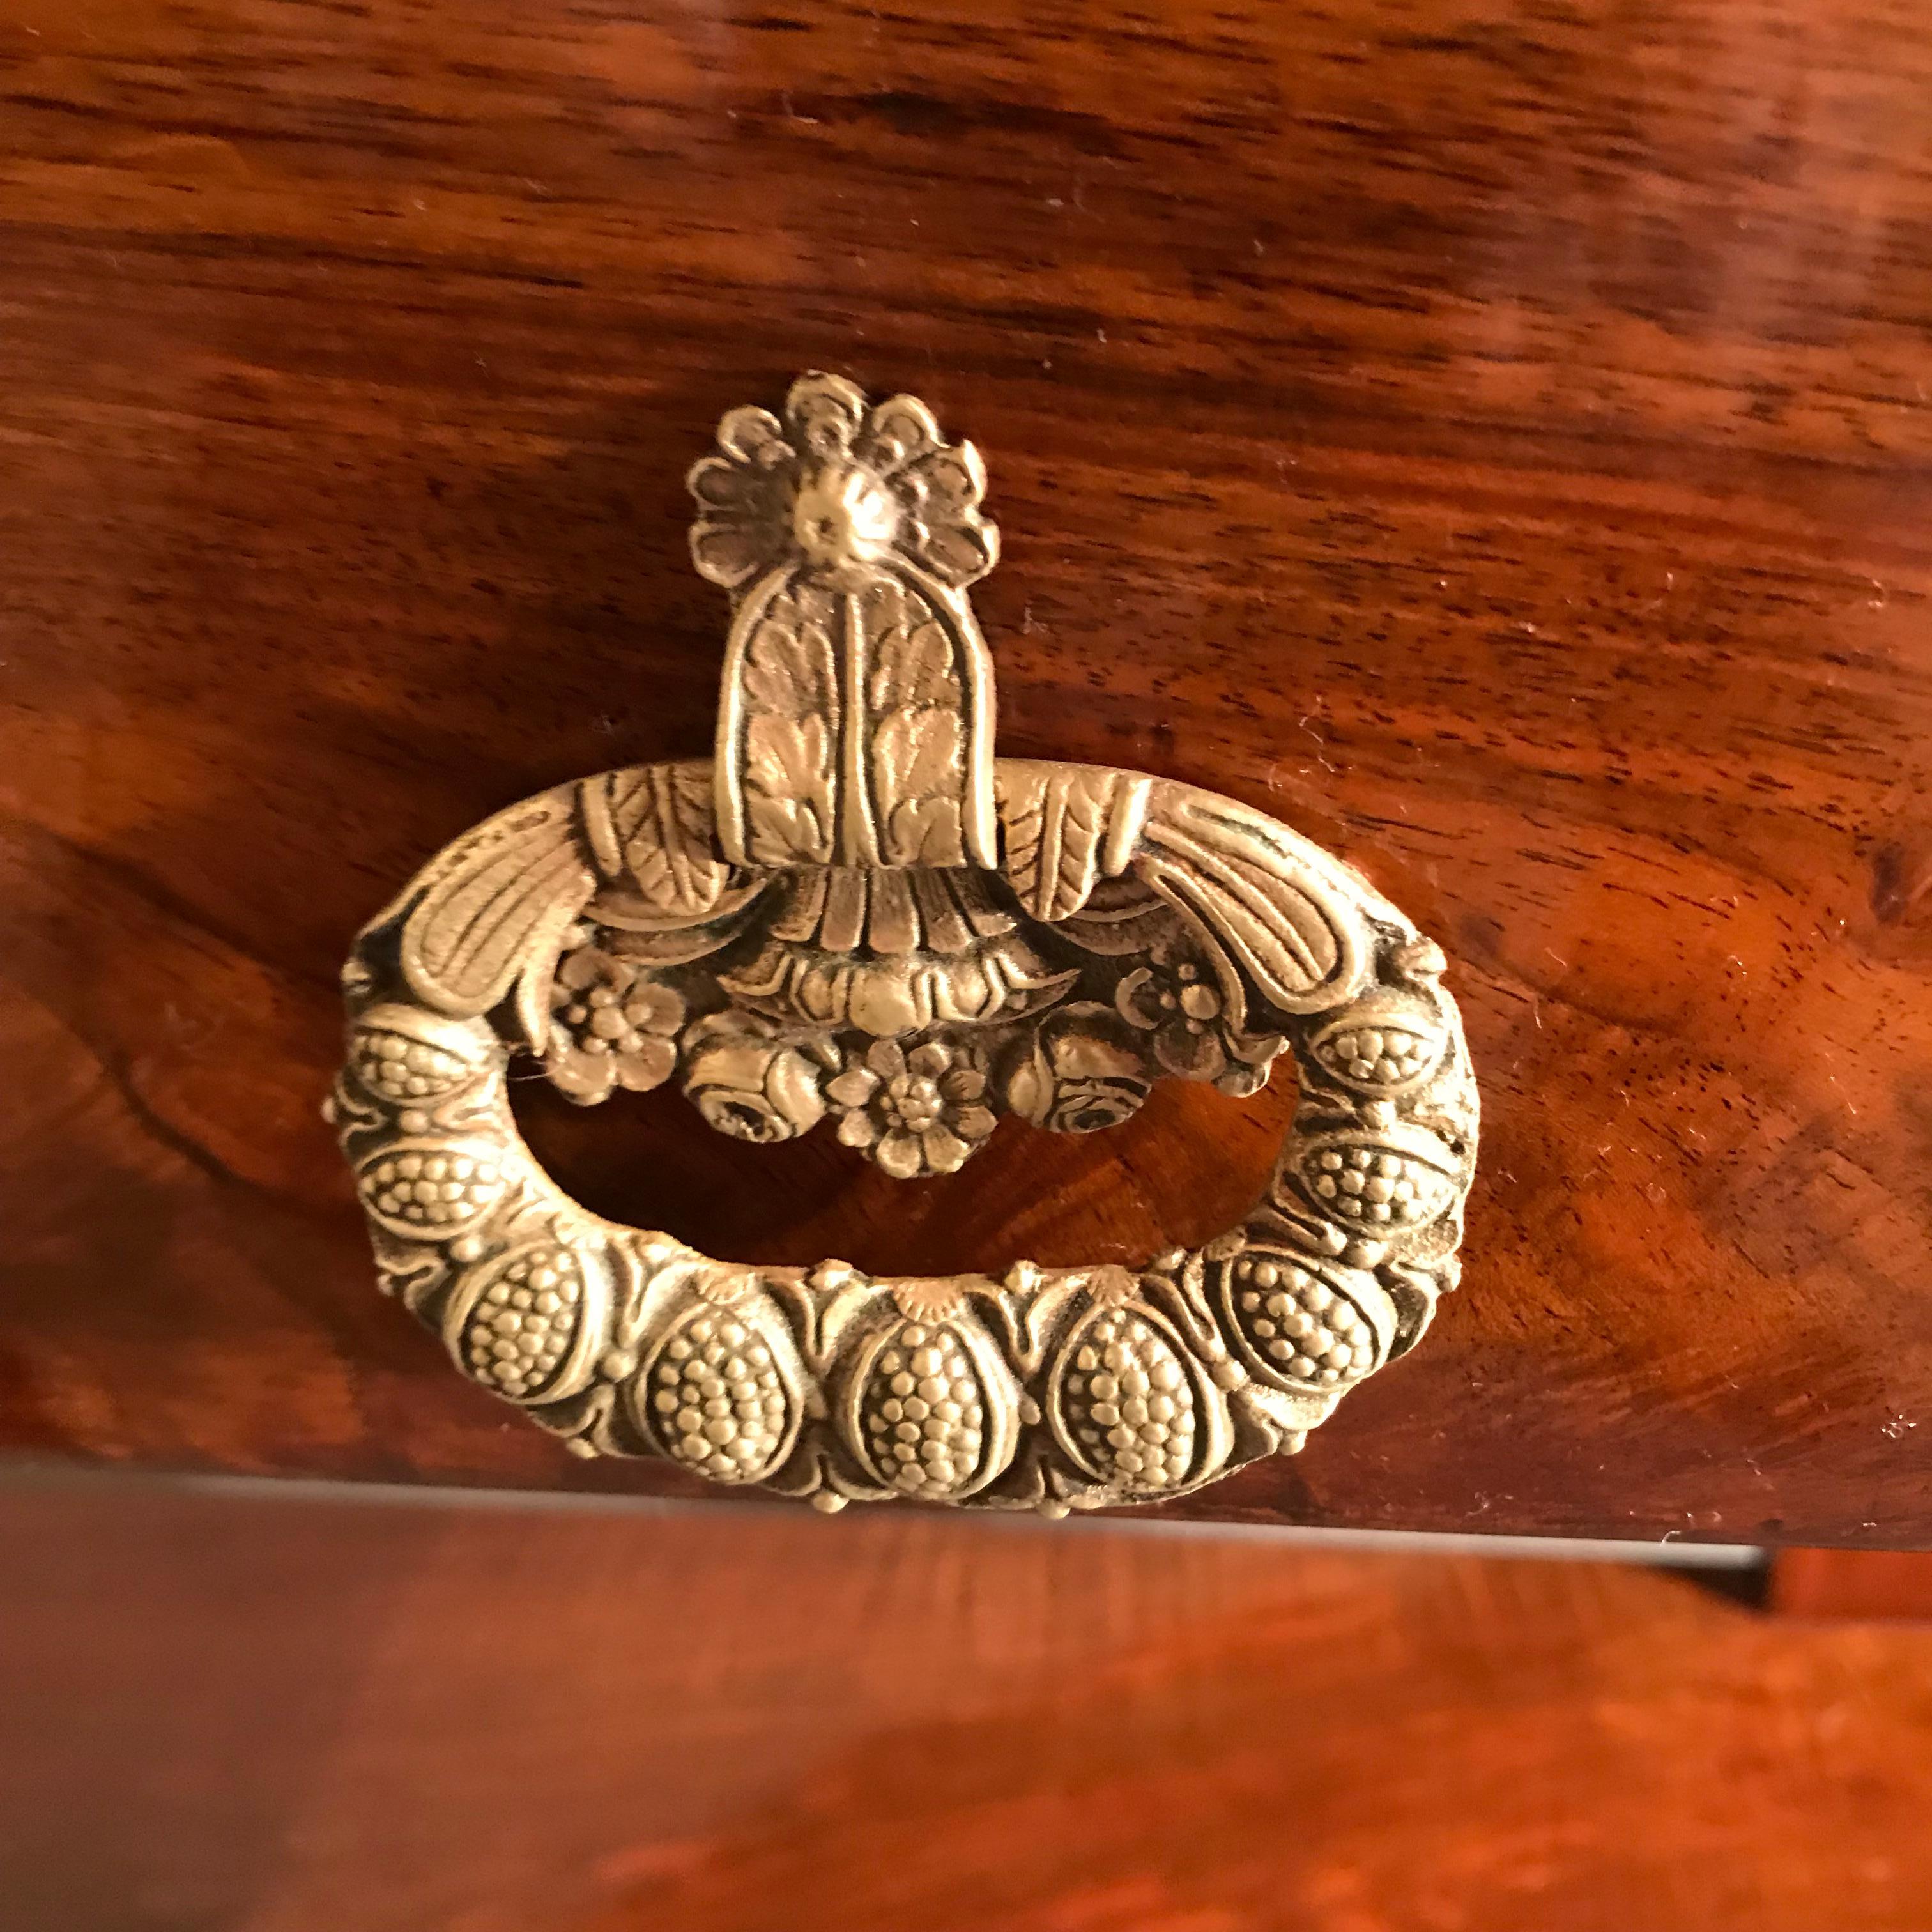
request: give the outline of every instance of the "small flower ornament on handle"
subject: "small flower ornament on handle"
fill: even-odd
[[[709,1479],[809,1497],[818,1507],[896,1498],[1046,1512],[1180,1496],[1258,1455],[1295,1450],[1348,1389],[1414,1344],[1456,1273],[1462,1210],[1476,1158],[1477,1090],[1440,951],[1356,874],[1288,828],[1232,800],[1125,770],[994,758],[992,665],[966,593],[998,557],[980,459],[910,397],[872,404],[848,381],[814,374],[794,385],[782,415],[735,410],[692,474],[694,560],[732,599],[715,759],[611,770],[526,800],[456,840],[358,936],[344,973],[350,1048],[329,1106],[368,1216],[382,1284],[441,1335],[457,1367],[584,1455],[663,1456]],[[1162,1077],[1252,1094],[1286,1050],[1300,1073],[1296,1114],[1264,1198],[1226,1234],[1146,1263],[914,1279],[876,1278],[836,1261],[806,1269],[742,1266],[591,1214],[557,1188],[520,1139],[505,1084],[520,1054],[582,1105],[676,1078],[710,1128],[758,1143],[830,1129],[899,1180],[959,1169],[1010,1112],[1048,1131],[1086,1133],[1125,1122]]]

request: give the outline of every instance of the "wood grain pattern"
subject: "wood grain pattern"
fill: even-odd
[[[1450,950],[1486,1103],[1466,1284],[1416,1360],[1364,1390],[1304,1458],[1247,1472],[1198,1508],[1306,1522],[1900,1544],[1932,1538],[1919,1429],[1932,1372],[1932,961],[1927,316],[1932,313],[1932,31],[1904,0],[1688,0],[1492,9],[1354,0],[1327,10],[911,2],[886,16],[825,0],[741,14],[500,0],[356,12],[278,0],[28,2],[0,32],[0,964],[9,1101],[0,1114],[0,1443],[100,1459],[464,1481],[670,1484],[668,1472],[576,1471],[458,1382],[370,1282],[357,1221],[314,1107],[337,1048],[333,972],[349,934],[428,853],[502,803],[584,771],[708,748],[724,602],[686,564],[680,476],[719,412],[816,364],[923,394],[988,454],[1007,558],[980,602],[1004,697],[1004,752],[1132,765],[1243,796],[1348,856]],[[1178,1093],[1090,1144],[1006,1129],[966,1174],[898,1189],[830,1144],[747,1150],[702,1134],[671,1096],[585,1121],[532,1102],[532,1133],[592,1203],[733,1255],[919,1270],[1143,1255],[1232,1218],[1261,1179],[1284,1105]]]
[[[68,1932],[782,1932],[910,1923],[938,1931],[1256,1932],[1918,1932],[1931,1911],[1932,1631],[1802,1627],[1740,1609],[1673,1576],[1612,1566],[1307,1552],[1270,1538],[860,1518],[830,1526],[764,1512],[575,1513],[188,1496],[112,1481],[0,1496],[8,1564],[0,1579],[0,1928]]]

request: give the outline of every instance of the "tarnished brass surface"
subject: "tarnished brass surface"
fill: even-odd
[[[909,397],[874,405],[838,377],[812,374],[794,386],[783,414],[734,410],[692,475],[694,560],[733,598],[715,760],[625,768],[553,790],[502,812],[440,853],[358,938],[344,976],[352,1034],[331,1108],[368,1213],[382,1285],[442,1334],[458,1366],[586,1455],[660,1454],[723,1483],[760,1483],[825,1507],[894,1496],[1049,1512],[1181,1495],[1256,1455],[1296,1448],[1348,1388],[1414,1344],[1456,1272],[1462,1208],[1476,1156],[1477,1090],[1439,950],[1338,860],[1276,821],[1228,799],[1127,770],[994,758],[992,667],[966,593],[998,557],[979,457]],[[754,1142],[782,1140],[826,1124],[897,1178],[958,1169],[1010,1111],[1055,1132],[1090,1132],[1124,1120],[1163,1076],[1250,1094],[1286,1050],[1300,1069],[1298,1108],[1266,1198],[1228,1234],[1132,1269],[1013,1268],[1004,1278],[874,1279],[836,1260],[806,1270],[737,1265],[590,1214],[560,1190],[524,1148],[506,1097],[506,1070],[520,1052],[583,1104],[676,1077],[711,1127]]]

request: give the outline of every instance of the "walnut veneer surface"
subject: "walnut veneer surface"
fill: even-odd
[[[1485,1138],[1460,1290],[1417,1357],[1366,1386],[1300,1457],[1252,1467],[1188,1507],[1258,1520],[1897,1544],[1932,1540],[1921,1426],[1932,1364],[1932,24],[1904,0],[1499,7],[904,6],[318,5],[24,3],[0,28],[0,1448],[155,1465],[531,1485],[676,1486],[668,1469],[578,1468],[459,1379],[371,1282],[358,1216],[316,1108],[339,1046],[334,971],[349,935],[438,844],[504,802],[585,771],[708,749],[723,601],[688,568],[680,477],[718,414],[815,364],[922,394],[987,452],[1007,555],[979,601],[1000,670],[1004,752],[1134,766],[1241,796],[1346,855],[1446,945],[1484,1094]],[[1068,1142],[1010,1122],[967,1172],[902,1186],[824,1136],[770,1151],[719,1140],[668,1094],[584,1117],[532,1100],[531,1136],[590,1204],[736,1257],[925,1270],[1145,1256],[1233,1219],[1262,1180],[1288,1101],[1166,1090],[1127,1128]]]

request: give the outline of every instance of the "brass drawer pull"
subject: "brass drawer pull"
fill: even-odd
[[[500,813],[444,849],[358,938],[344,974],[352,1039],[331,1107],[366,1211],[383,1286],[442,1335],[458,1367],[586,1455],[661,1454],[720,1482],[762,1484],[825,1508],[894,1496],[1047,1512],[1179,1496],[1261,1454],[1296,1448],[1351,1387],[1414,1344],[1456,1271],[1462,1209],[1476,1156],[1477,1091],[1440,951],[1349,868],[1286,826],[1231,800],[1131,771],[993,758],[993,673],[966,591],[997,559],[979,458],[910,397],[873,406],[842,379],[811,374],[794,386],[783,415],[735,410],[692,476],[694,561],[733,597],[715,760],[627,767],[550,790]],[[1062,1132],[1115,1125],[1166,1076],[1252,1093],[1285,1049],[1299,1066],[1301,1097],[1266,1198],[1228,1234],[1135,1269],[1014,1268],[1003,1278],[875,1279],[836,1261],[808,1270],[734,1264],[592,1215],[563,1194],[525,1148],[506,1097],[508,1063],[521,1052],[582,1103],[677,1076],[712,1128],[772,1142],[825,1125],[898,1178],[958,1168],[1008,1111]]]

